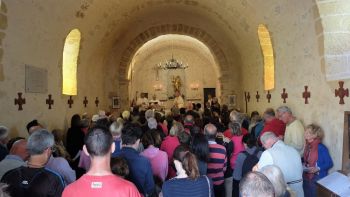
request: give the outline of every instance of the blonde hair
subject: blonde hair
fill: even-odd
[[[322,139],[323,139],[324,135],[324,132],[321,127],[315,124],[311,124],[307,126],[305,130],[309,130],[310,134],[316,135],[317,138]]]

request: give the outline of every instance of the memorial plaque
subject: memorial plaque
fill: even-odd
[[[35,66],[25,65],[25,92],[30,93],[47,93],[48,89],[48,74],[46,69],[34,67]]]

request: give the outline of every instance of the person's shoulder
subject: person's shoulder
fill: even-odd
[[[13,178],[14,176],[18,176],[16,175],[18,174],[20,169],[24,167],[22,166],[20,166],[20,167],[12,169],[8,171],[2,176],[1,180],[5,180]]]
[[[328,149],[323,143],[319,143],[318,145],[318,149],[322,151],[327,151]]]

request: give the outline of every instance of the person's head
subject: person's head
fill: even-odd
[[[272,184],[266,176],[259,172],[256,171],[252,172],[248,172],[241,180],[239,184],[239,190],[242,197],[258,197],[256,196],[263,197],[274,197],[274,192],[275,194],[274,188]]]
[[[202,161],[207,162],[209,157],[209,146],[208,141],[205,135],[199,133],[195,135],[192,141],[192,152],[197,156],[198,160]]]
[[[81,118],[79,114],[74,114],[71,119],[71,128],[75,127],[79,127],[80,125]]]
[[[151,117],[152,118],[147,119],[147,124],[150,130],[151,129],[157,129],[158,124],[155,118]]]
[[[287,184],[285,182],[283,174],[281,170],[278,166],[274,165],[268,165],[266,166],[265,166],[259,170],[262,173],[269,179],[272,184],[274,188],[275,193],[275,197],[283,197],[286,191]]]
[[[136,125],[132,124],[130,124],[123,128],[122,133],[122,142],[124,146],[132,147],[132,148],[136,149],[139,147],[141,136],[142,138],[142,131],[140,127]]]
[[[13,137],[15,138],[11,138],[6,145],[8,150],[11,150],[12,147],[15,142],[22,139],[26,139],[23,137]]]
[[[313,142],[315,139],[319,139],[320,141],[322,140],[324,136],[324,132],[321,128],[321,127],[315,124],[311,124],[307,126],[305,130],[304,137],[305,135],[305,140],[309,143]]]
[[[286,106],[281,106],[276,110],[277,112],[277,117],[286,124],[287,124],[291,123],[294,119],[293,113],[292,112],[290,108]]]
[[[169,135],[172,136],[178,136],[182,131],[183,133],[184,129],[183,125],[179,122],[173,122],[173,124],[169,132]]]
[[[201,109],[201,103],[197,103],[196,106],[197,111],[198,110]]]
[[[117,121],[113,122],[110,126],[109,129],[112,134],[113,137],[120,137],[122,132],[123,126],[123,121]]]
[[[51,155],[52,151],[52,147],[54,146],[54,136],[48,131],[44,129],[39,129],[41,130],[36,131],[29,136],[27,143],[26,149],[30,156],[30,157],[37,156],[43,156],[47,161]]]
[[[264,120],[267,122],[269,122],[273,120],[274,118],[275,120],[275,113],[274,109],[270,108],[267,108],[264,113],[263,116]]]
[[[229,123],[228,126],[231,131],[233,135],[238,136],[242,135],[241,127],[240,123],[236,121],[233,121]]]
[[[160,135],[158,131],[158,130],[153,129],[149,131],[151,134],[154,141],[154,146],[159,148],[162,142],[161,136]]]
[[[205,124],[204,131],[204,132],[208,140],[215,140],[217,133],[217,129],[215,125],[210,123],[206,125]]]
[[[194,123],[194,118],[191,114],[187,114],[185,117],[184,122],[185,124],[189,124],[193,125]]]
[[[247,134],[243,136],[242,141],[245,146],[249,148],[254,148],[252,147],[256,146],[256,141],[254,137],[250,134]]]
[[[129,120],[130,116],[130,112],[128,111],[123,111],[122,114],[122,118],[125,120]]]
[[[278,140],[277,136],[272,132],[265,132],[260,138],[262,145],[265,149],[268,149],[272,147],[274,143],[276,143]]]
[[[32,127],[36,127],[36,128],[41,126],[35,118],[34,120],[30,121],[26,126],[26,128],[29,134],[32,133],[30,131]]]
[[[0,126],[0,143],[5,145],[6,144],[7,144],[9,136],[9,130],[8,128],[4,126]]]
[[[21,139],[16,141],[15,141],[12,146],[9,152],[12,155],[16,155],[23,159],[25,162],[28,159],[29,155],[27,149],[27,140],[23,139]]]
[[[52,133],[54,137],[55,143],[60,143],[62,140],[62,131],[58,129],[55,129],[50,132]]]
[[[147,148],[152,145],[154,146],[155,143],[152,135],[151,131],[147,131],[147,132],[143,134],[142,139],[141,141],[145,148]]]
[[[243,118],[242,114],[234,110],[230,113],[230,121],[233,122],[235,121],[239,123],[240,124],[242,124]]]
[[[185,171],[185,172],[189,178],[193,180],[198,178],[200,176],[197,161],[196,156],[190,152],[188,147],[183,145],[180,145],[175,149],[174,154],[174,164],[177,171],[179,174],[181,171]]]
[[[112,173],[123,178],[127,177],[129,174],[129,168],[126,160],[122,157],[114,157],[116,158],[111,158],[110,164]]]
[[[177,97],[181,95],[180,91],[178,90],[175,91],[175,96]]]
[[[250,116],[251,120],[254,119],[256,118],[254,117],[259,117],[260,116],[258,111],[255,111],[251,112],[251,118]]]
[[[111,133],[108,129],[108,128],[101,126],[95,126],[90,129],[86,135],[84,140],[85,144],[83,148],[85,153],[87,153],[92,159],[95,157],[110,157],[110,153],[114,152],[115,147],[113,142],[113,138]]]
[[[149,118],[154,118],[154,111],[151,109],[147,110],[145,113],[145,117],[147,121]]]
[[[191,141],[191,137],[189,133],[185,132],[181,132],[178,134],[179,142],[182,144],[184,144],[189,146]]]

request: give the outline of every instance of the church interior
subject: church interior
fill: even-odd
[[[11,130],[11,136],[28,136],[24,126],[31,120],[38,119],[46,128],[67,130],[72,115],[78,113],[96,114],[100,110],[108,111],[118,116],[144,93],[150,101],[154,97],[166,110],[171,105],[177,88],[188,102],[203,103],[206,96],[205,89],[213,90],[220,103],[249,114],[253,111],[263,113],[265,109],[270,107],[275,109],[283,105],[290,107],[297,118],[305,125],[315,123],[321,126],[325,132],[324,143],[328,148],[334,163],[332,171],[348,168],[349,162],[350,102],[348,91],[350,84],[350,42],[350,1],[342,0],[304,0],[300,1],[280,0],[132,0],[125,1],[111,0],[62,0],[58,1],[36,0],[2,0],[0,6],[0,100],[2,112],[0,122]],[[186,69],[162,69],[162,65],[172,58]],[[176,89],[175,82],[178,75],[180,84]]]

